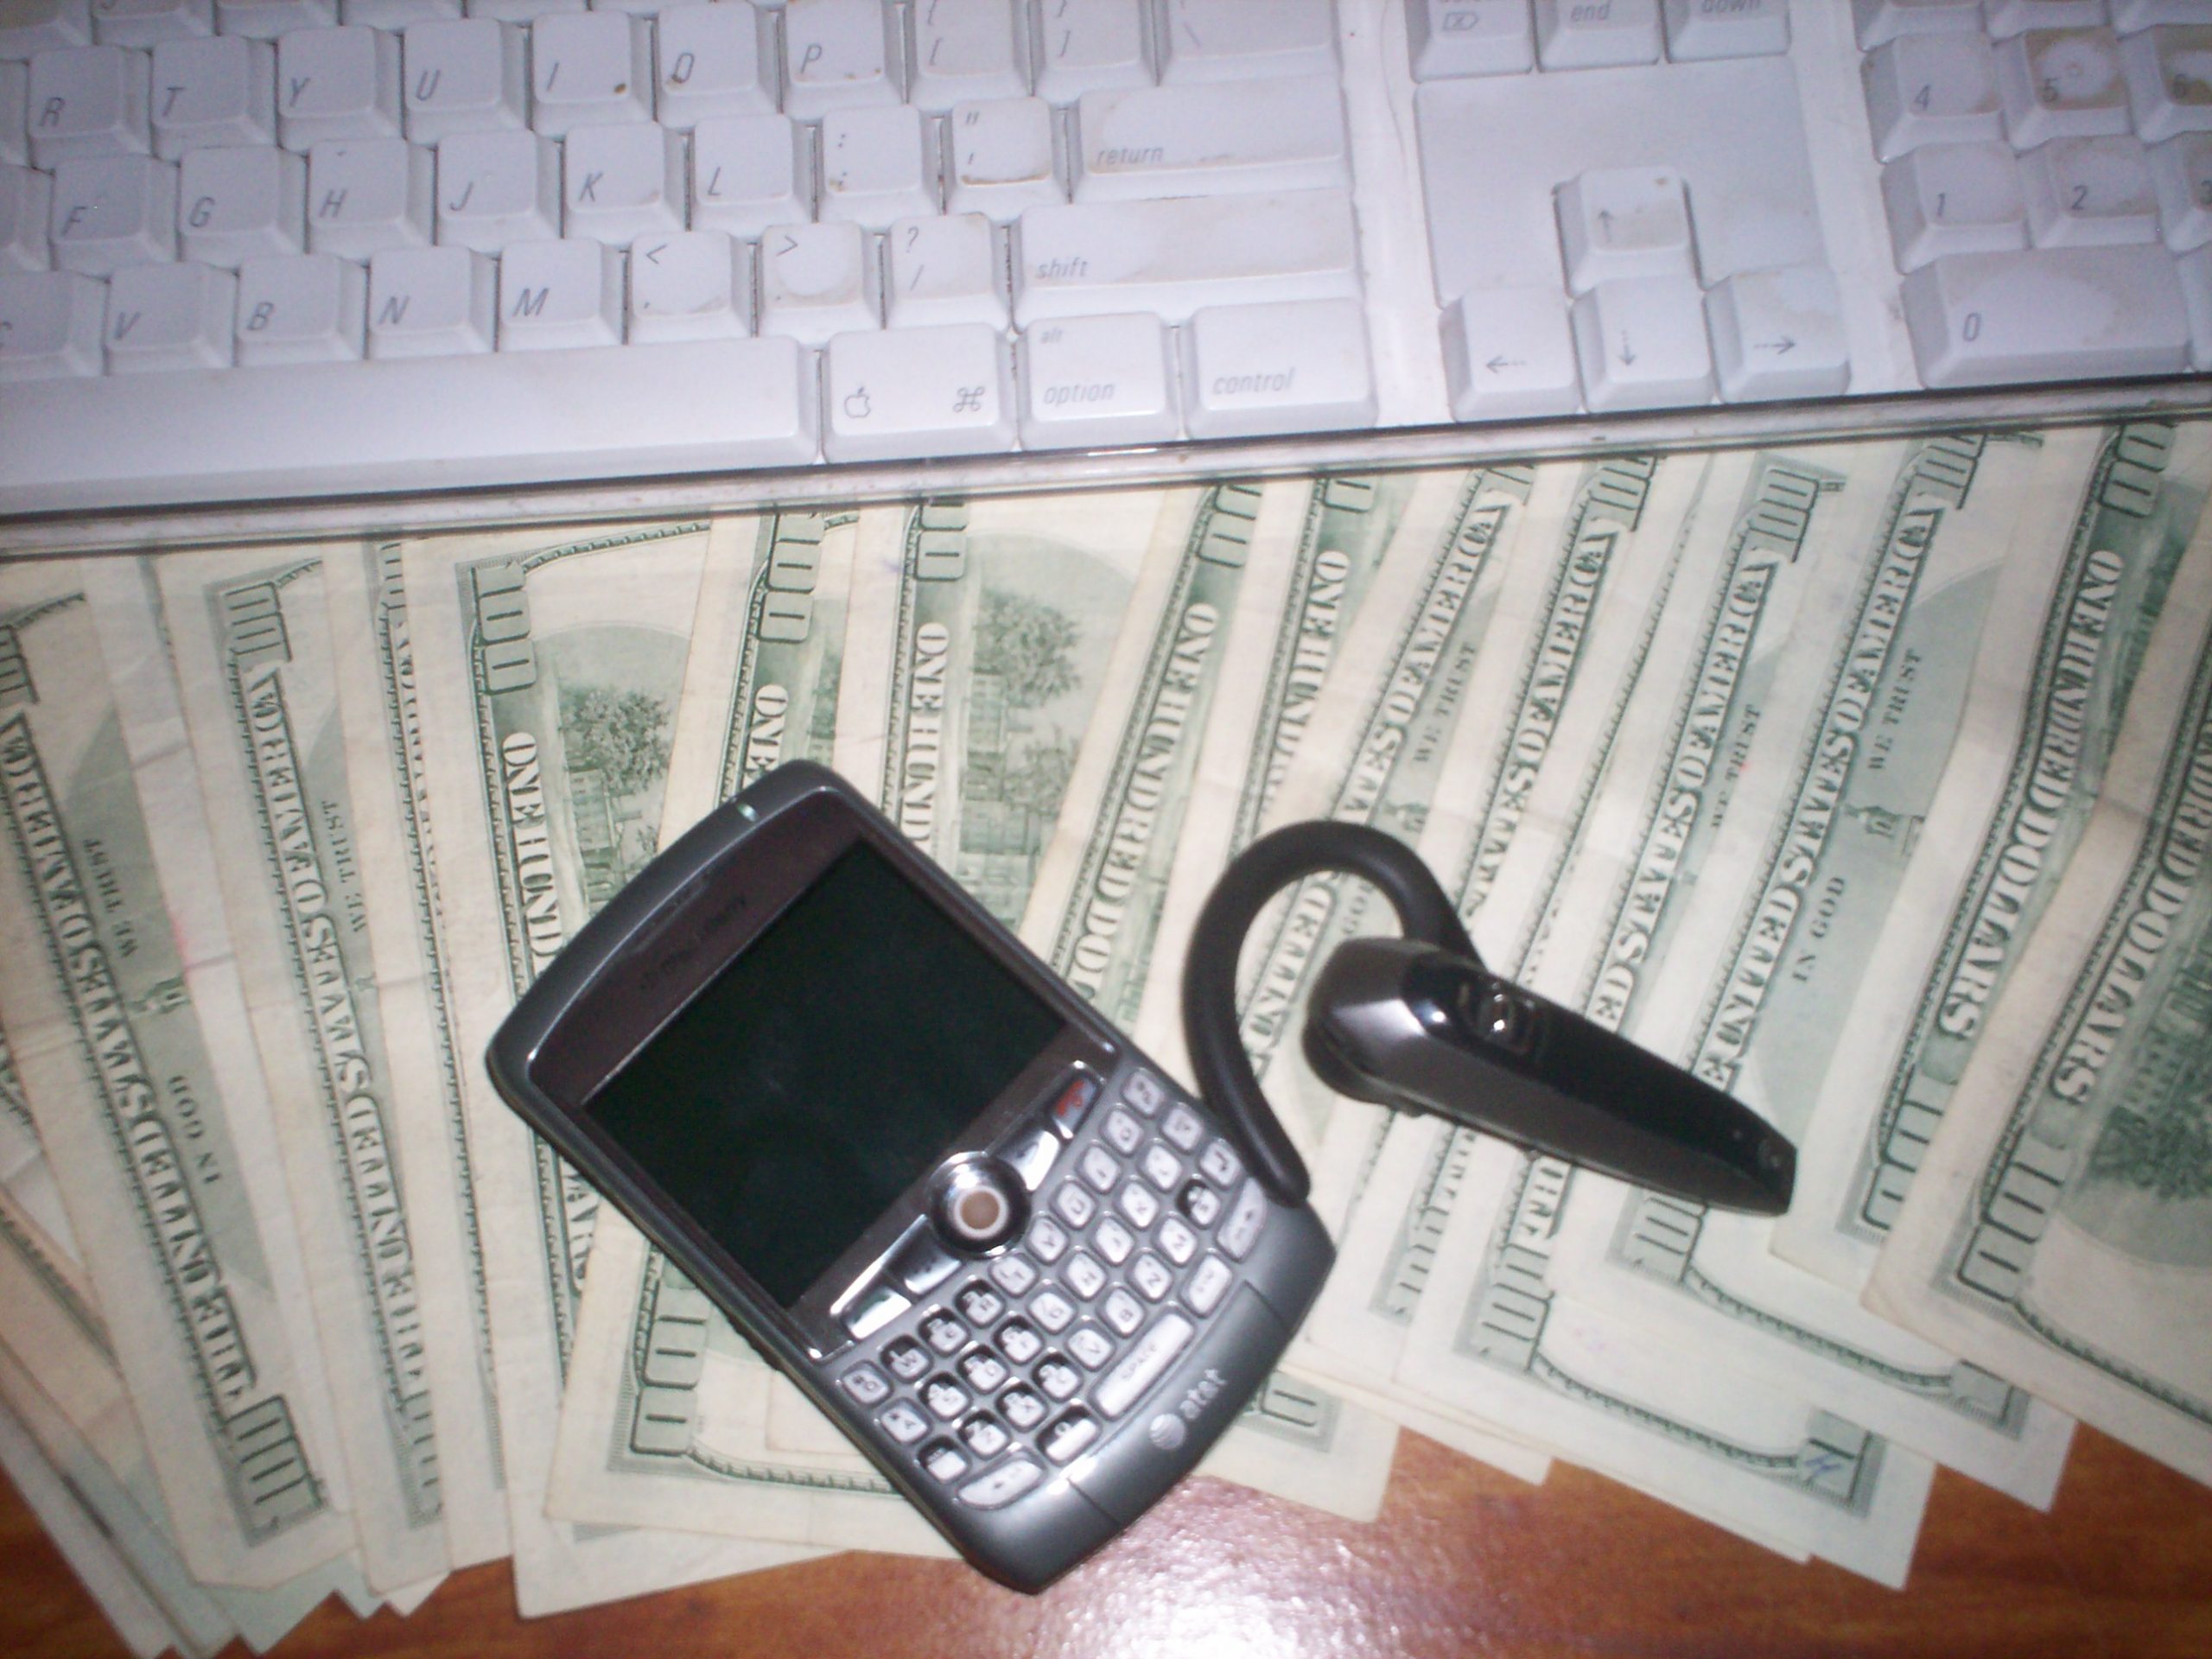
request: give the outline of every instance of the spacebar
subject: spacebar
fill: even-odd
[[[765,338],[127,375],[0,384],[0,512],[531,484],[809,464],[817,457],[817,408],[810,353],[789,339]]]

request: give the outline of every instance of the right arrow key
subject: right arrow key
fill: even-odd
[[[1822,266],[1805,265],[1740,273],[1716,285],[1705,297],[1713,353],[1724,397],[1730,402],[1842,395],[1849,387],[1850,368],[1838,284],[1831,271]]]

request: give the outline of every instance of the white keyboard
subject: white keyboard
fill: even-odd
[[[823,492],[921,460],[1051,482],[1107,449],[1180,466],[1186,441],[1236,457],[1268,437],[1444,426],[1551,445],[1632,430],[1649,410],[1758,413],[1785,399],[1801,430],[1858,427],[1866,397],[2124,380],[2163,407],[2202,405],[2212,359],[2212,0],[0,0],[0,514],[632,480],[807,480]]]

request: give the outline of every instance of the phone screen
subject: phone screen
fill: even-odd
[[[912,1183],[942,1160],[980,1115],[1062,1031],[1062,1019],[864,842],[846,851],[585,1103],[590,1117],[770,1295],[789,1308]]]

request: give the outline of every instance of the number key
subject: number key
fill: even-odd
[[[912,1382],[918,1378],[929,1367],[929,1357],[920,1345],[910,1338],[901,1338],[884,1349],[881,1357],[892,1372],[904,1381]]]
[[[1026,1389],[1018,1386],[1008,1390],[1000,1398],[999,1408],[1005,1416],[1016,1428],[1025,1432],[1034,1428],[1046,1414],[1048,1408],[1039,1396]]]
[[[946,1421],[957,1417],[971,1403],[969,1395],[950,1376],[941,1376],[933,1378],[924,1386],[922,1392],[924,1402],[937,1416]]]
[[[931,1314],[922,1325],[922,1335],[929,1345],[941,1354],[951,1354],[966,1344],[969,1335],[966,1327],[948,1313],[940,1311]]]
[[[1039,1363],[1036,1373],[1037,1382],[1048,1395],[1056,1400],[1065,1400],[1077,1391],[1081,1383],[1080,1373],[1061,1358],[1054,1355]]]
[[[997,1338],[1000,1348],[1014,1364],[1025,1364],[1035,1357],[1042,1346],[1042,1340],[1030,1325],[1016,1319],[1001,1327]]]
[[[842,1386],[854,1400],[864,1406],[873,1406],[887,1398],[892,1390],[889,1382],[874,1366],[863,1363],[847,1371],[841,1380]]]
[[[971,1282],[961,1291],[956,1300],[963,1314],[977,1327],[986,1327],[997,1319],[1005,1310],[1004,1300],[982,1282]]]
[[[961,1372],[969,1386],[980,1394],[987,1394],[995,1390],[1005,1382],[1008,1374],[1005,1364],[988,1349],[978,1349],[965,1356],[960,1362]]]
[[[978,1414],[962,1427],[961,1434],[969,1448],[979,1459],[987,1460],[995,1456],[1009,1444],[1009,1438],[1003,1427],[989,1416]]]

